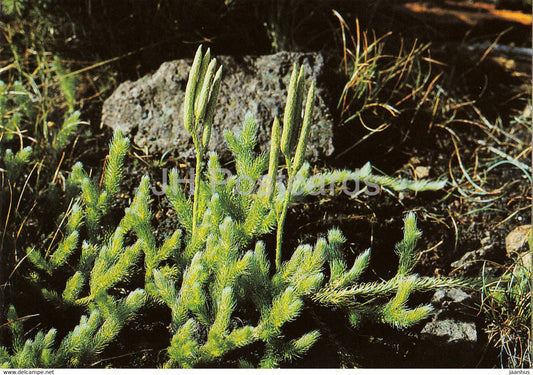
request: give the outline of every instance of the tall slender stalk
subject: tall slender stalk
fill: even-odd
[[[279,270],[281,266],[282,256],[283,235],[285,222],[291,198],[291,193],[293,182],[293,176],[289,176],[288,185],[284,198],[282,208],[280,215],[278,219],[277,231],[276,242],[276,269]]]
[[[192,230],[193,236],[196,232],[198,217],[199,199],[198,199],[200,192],[201,174],[203,167],[203,152],[198,152],[197,155],[196,160],[194,188],[193,214],[192,226]]]
[[[287,189],[284,196],[282,206],[278,218],[276,242],[276,269],[280,270],[282,257],[282,250],[284,226],[291,198],[294,179],[302,165],[309,137],[311,120],[315,91],[315,85],[313,81],[308,91],[303,118],[301,112],[304,96],[304,72],[303,67],[299,68],[295,63],[291,77],[287,97],[287,101],[284,114],[284,119],[283,130],[279,147],[285,158],[288,177]],[[298,128],[301,123],[301,127],[295,153],[292,157],[292,138],[294,130]],[[272,140],[274,141],[277,135],[276,121],[274,124]],[[277,148],[271,147],[271,152]],[[269,175],[273,175],[272,171],[269,171]]]
[[[210,139],[215,106],[220,87],[222,75],[222,66],[216,71],[216,59],[211,59],[210,49],[203,56],[201,45],[197,51],[192,65],[186,89],[183,108],[183,118],[184,126],[191,136],[196,150],[196,160],[194,190],[192,224],[192,235],[194,238],[198,224],[201,175],[204,165],[204,158],[206,149]]]

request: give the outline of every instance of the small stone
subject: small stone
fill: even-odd
[[[505,239],[506,249],[508,255],[512,255],[516,253],[519,253],[526,250],[529,237],[531,230],[531,225],[523,225],[517,227],[510,232]]]
[[[478,256],[476,252],[477,251],[470,251],[466,253],[460,258],[460,259],[450,264],[453,267],[455,271],[456,270],[466,271],[472,268],[477,260],[478,260]]]
[[[459,270],[464,272],[469,271],[473,271],[478,269],[488,260],[494,259],[499,253],[498,249],[504,250],[497,246],[497,243],[491,241],[489,236],[481,240],[482,247],[476,250],[467,252],[458,260],[452,263],[451,264],[455,272]]]
[[[465,319],[470,317],[473,311],[474,301],[472,295],[458,288],[448,288],[437,290],[433,296],[431,302],[435,309],[434,314],[437,318],[442,319],[445,317],[449,317]]]
[[[417,166],[414,171],[416,178],[420,178],[421,179],[429,177],[430,167],[422,166]]]
[[[486,246],[490,244],[491,242],[491,238],[489,233],[488,235],[480,240],[480,242],[482,246]]]
[[[474,322],[468,322],[458,321],[454,319],[445,319],[443,320],[436,320],[426,324],[420,334],[421,339],[448,345],[452,344],[469,344],[473,346],[477,343],[477,334],[476,327]]]
[[[476,359],[471,354],[479,344],[476,325],[474,317],[477,311],[475,307],[475,298],[463,290],[455,288],[448,288],[435,291],[431,303],[434,307],[431,320],[425,324],[419,335],[419,340],[414,350],[415,356],[425,365],[448,367],[452,364],[456,367],[474,367]]]
[[[454,288],[448,289],[443,289],[436,291],[432,298],[431,303],[436,306],[442,307],[443,306],[449,306],[450,302],[452,303],[463,304],[471,300],[472,296],[460,289]]]

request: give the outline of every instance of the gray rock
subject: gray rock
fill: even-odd
[[[475,265],[475,262],[479,261],[483,255],[482,251],[478,250],[474,250],[476,251],[471,251],[467,252],[458,260],[452,263],[451,264],[452,267],[457,270],[467,271],[472,269]]]
[[[224,130],[241,129],[247,111],[251,111],[258,124],[258,143],[262,151],[267,150],[270,140],[270,130],[274,116],[282,117],[293,62],[304,65],[307,80],[317,80],[317,98],[313,115],[312,133],[307,152],[308,159],[315,160],[333,154],[333,123],[331,114],[324,101],[325,91],[319,78],[323,70],[323,56],[316,53],[291,53],[283,52],[273,55],[254,57],[250,56],[240,57],[223,56],[217,57],[218,62],[224,66],[223,79],[219,96],[213,131],[209,148],[218,152],[224,160],[229,157],[223,134]],[[129,81],[122,83],[104,103],[102,117],[103,124],[115,128],[121,128],[125,134],[147,153],[163,153],[169,150],[175,150],[180,157],[190,158],[194,155],[192,142],[182,123],[182,104],[190,66],[191,60],[177,60],[162,64],[157,71],[134,82]]]
[[[465,322],[452,319],[444,319],[442,320],[435,320],[425,325],[420,334],[420,339],[432,341],[438,344],[452,345],[455,344],[468,344],[474,347],[477,341],[477,334],[476,327],[474,322]]]
[[[472,354],[475,348],[479,345],[476,325],[474,319],[476,311],[474,297],[462,290],[453,288],[439,290],[435,292],[431,302],[435,309],[431,320],[425,324],[419,335],[419,342],[415,349],[415,354],[422,363],[437,367],[471,367],[475,365],[477,360]]]
[[[458,260],[452,263],[451,264],[455,271],[460,271],[467,272],[479,270],[481,268],[485,261],[490,260],[496,256],[498,252],[498,248],[496,243],[494,242],[487,243],[484,238],[481,242],[482,247],[477,250],[467,252]]]
[[[454,288],[448,289],[443,289],[436,291],[432,298],[431,303],[437,310],[437,315],[440,316],[448,311],[452,311],[464,313],[468,313],[468,309],[470,309],[473,305],[473,298],[471,295],[460,289]]]
[[[451,318],[463,321],[469,321],[473,320],[478,311],[476,307],[476,300],[474,296],[460,289],[454,288],[445,288],[435,292],[431,300],[431,304],[434,308],[433,317],[433,321],[438,320],[443,320]]]

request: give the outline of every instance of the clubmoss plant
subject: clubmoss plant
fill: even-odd
[[[348,178],[379,183],[394,189],[429,190],[443,185],[426,181],[411,182],[373,175],[369,164],[359,171],[328,171],[311,175],[309,165],[303,161],[309,133],[314,89],[313,83],[304,98],[304,72],[295,66],[292,76],[283,126],[274,118],[271,153],[255,154],[257,124],[251,115],[246,116],[241,132],[225,132],[227,143],[235,158],[235,174],[228,177],[222,172],[218,154],[207,151],[222,69],[215,74],[216,63],[199,49],[191,71],[184,106],[184,125],[193,138],[197,156],[194,196],[186,196],[177,170],[171,171],[165,192],[181,225],[163,241],[155,237],[151,219],[149,177],[143,177],[133,200],[117,226],[105,224],[104,218],[118,192],[123,162],[129,143],[118,131],[114,135],[100,188],[84,171],[80,163],[75,165],[66,183],[65,195],[75,197],[61,224],[63,237],[46,248],[28,248],[27,258],[31,264],[27,277],[48,301],[61,309],[77,309],[83,311],[77,326],[58,335],[51,329],[23,342],[25,328],[14,307],[9,307],[6,325],[11,329],[11,344],[0,348],[0,365],[4,367],[82,367],[95,362],[132,319],[142,319],[141,306],[148,315],[154,306],[167,309],[170,317],[168,348],[158,364],[165,367],[231,366],[272,368],[286,364],[305,355],[326,331],[318,314],[312,314],[303,331],[293,329],[291,323],[302,319],[305,313],[319,308],[340,311],[355,328],[371,320],[403,328],[412,325],[428,316],[431,310],[427,304],[412,308],[406,305],[411,293],[445,287],[471,285],[468,281],[450,278],[421,277],[411,272],[419,256],[415,246],[421,235],[412,212],[405,217],[404,239],[395,248],[400,259],[396,277],[382,281],[365,280],[371,251],[361,252],[350,266],[342,249],[346,241],[339,229],[332,229],[312,244],[302,244],[282,255],[283,228],[289,204],[320,190],[317,179],[329,184],[338,184]],[[267,239],[275,229],[277,245],[270,249]],[[283,168],[286,172],[287,182],[275,181]],[[285,160],[284,168],[279,167],[280,152]],[[66,281],[49,283],[55,276]],[[65,338],[55,344],[55,335]]]
[[[23,340],[24,331],[22,322],[18,317],[14,307],[10,306],[8,314],[9,327],[12,335],[12,350],[0,346],[0,368],[28,368],[87,367],[98,357],[109,343],[115,340],[120,330],[134,315],[144,302],[144,291],[138,290],[129,294],[128,297],[117,302],[107,301],[104,309],[94,309],[89,316],[83,315],[80,319],[79,324],[61,340],[57,347],[56,343],[57,330],[52,328],[46,333],[39,331],[33,339]]]
[[[108,345],[114,341],[121,330],[136,314],[146,301],[146,291],[137,288],[118,296],[109,293],[112,289],[132,276],[137,260],[143,249],[143,240],[139,238],[131,245],[124,244],[124,237],[134,223],[138,232],[142,229],[142,219],[144,212],[139,202],[143,193],[148,193],[142,187],[119,225],[110,233],[101,220],[109,211],[110,203],[117,194],[122,172],[122,164],[130,142],[117,131],[110,146],[110,156],[104,173],[102,190],[88,177],[80,163],[75,165],[66,183],[66,198],[79,195],[63,218],[63,238],[57,243],[46,248],[28,248],[26,258],[31,265],[28,277],[35,289],[40,289],[43,297],[62,311],[76,306],[84,308],[87,315],[82,315],[77,326],[69,332],[60,332],[61,341],[56,343],[57,330],[53,328],[45,332],[39,331],[33,339],[24,339],[24,318],[18,318],[15,307],[11,305],[7,312],[7,324],[11,333],[11,346],[0,348],[0,366],[20,368],[29,367],[86,367],[95,361]],[[57,291],[57,283],[50,283],[51,277],[64,278],[65,273],[68,277],[64,285]]]
[[[431,310],[427,304],[411,309],[406,306],[409,295],[415,291],[425,291],[447,286],[467,286],[468,282],[456,279],[426,278],[411,274],[417,259],[416,244],[421,235],[417,229],[414,214],[409,214],[405,220],[404,240],[397,245],[400,264],[396,276],[388,281],[360,283],[360,279],[369,263],[370,251],[360,254],[349,269],[341,249],[345,239],[337,228],[329,231],[327,239],[319,238],[315,245],[304,244],[297,247],[284,263],[281,251],[284,224],[289,204],[320,189],[309,175],[309,165],[303,162],[310,126],[314,87],[312,83],[304,100],[304,72],[295,65],[291,78],[282,128],[278,118],[274,119],[270,154],[254,155],[256,126],[253,116],[247,116],[240,134],[226,133],[226,140],[235,157],[236,174],[227,178],[221,172],[218,155],[209,153],[205,180],[197,175],[194,198],[190,202],[180,184],[177,170],[172,170],[166,192],[185,231],[184,248],[180,255],[182,267],[177,279],[154,270],[155,289],[160,301],[170,308],[172,317],[171,329],[173,336],[168,351],[169,358],[165,367],[191,367],[221,364],[231,351],[256,343],[262,343],[263,352],[240,358],[237,365],[246,366],[275,367],[304,355],[321,335],[317,328],[296,337],[285,331],[286,324],[299,318],[304,309],[317,305],[344,310],[349,321],[356,327],[366,320],[375,320],[399,327],[409,326],[427,317]],[[367,164],[362,170],[325,172],[312,176],[330,184],[339,183],[348,178],[378,182],[395,189],[431,190],[442,187],[442,182],[421,181],[414,183],[371,174],[371,167]],[[275,229],[276,233],[275,266],[271,268],[269,251],[259,238]],[[286,186],[275,182],[278,173],[280,152],[285,160],[288,181]],[[197,79],[196,71],[200,58],[198,53],[189,79]],[[202,155],[202,150],[194,139],[195,132],[191,131],[198,155]],[[266,171],[267,184],[257,182]]]

